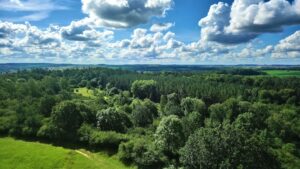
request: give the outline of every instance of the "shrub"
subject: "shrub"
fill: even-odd
[[[111,131],[99,131],[96,129],[87,124],[83,124],[78,131],[79,139],[79,141],[86,143],[94,147],[101,148],[112,148],[117,149],[119,145],[121,142],[125,142],[129,140],[129,138],[127,135],[118,133]]]
[[[147,169],[162,168],[165,164],[167,160],[165,156],[156,149],[155,148],[149,138],[140,138],[138,139],[134,139],[128,142],[120,144],[118,154],[120,160],[125,163],[130,164],[132,163],[138,166],[138,168],[145,169]]]

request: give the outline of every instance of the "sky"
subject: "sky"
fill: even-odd
[[[263,65],[278,64],[300,64],[300,0],[165,0],[0,0],[0,63],[65,63],[88,64],[186,64],[205,65],[222,64],[226,65],[239,64],[259,64]]]

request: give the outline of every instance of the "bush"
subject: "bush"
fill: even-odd
[[[15,117],[13,116],[3,116],[5,117],[0,117],[0,134],[8,134],[9,130],[13,127],[13,124],[15,120]]]
[[[113,131],[95,131],[91,133],[89,143],[90,145],[101,148],[108,148],[106,147],[113,148],[118,148],[119,144],[123,142],[125,142],[129,140],[128,136],[124,134],[117,133]]]
[[[78,131],[79,141],[90,145],[97,148],[112,148],[117,149],[120,143],[125,142],[129,140],[129,138],[127,135],[118,133],[111,131],[96,131],[98,130],[94,128],[87,124],[83,124]]]
[[[120,144],[118,153],[119,159],[123,162],[127,164],[131,164],[132,163],[138,166],[138,168],[145,169],[153,169],[162,168],[166,162],[167,160],[165,156],[157,150],[155,148],[150,140],[151,139],[144,138],[140,138],[138,139],[134,139],[128,142]]]

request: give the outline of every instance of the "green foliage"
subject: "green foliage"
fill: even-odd
[[[269,152],[264,140],[263,136],[254,134],[252,135],[246,131],[226,124],[223,125],[226,125],[222,127],[210,128],[202,128],[189,137],[188,141],[184,147],[181,151],[181,160],[185,167],[189,169],[206,168],[239,168],[252,169],[279,168],[278,163],[273,155]]]
[[[212,119],[219,122],[223,122],[225,120],[234,121],[237,117],[239,114],[243,113],[248,112],[251,106],[251,105],[249,102],[241,101],[240,100],[231,98],[231,99],[226,100],[224,103],[220,104],[221,103],[214,104],[209,107],[210,117]]]
[[[300,159],[299,157],[299,153],[295,144],[288,143],[283,145],[280,148],[275,150],[275,152],[278,158],[281,162],[281,167],[285,169],[298,169],[300,166],[300,162],[299,164]]]
[[[92,124],[95,123],[95,114],[88,108],[84,105],[75,103],[70,101],[65,101],[58,104],[58,105],[54,107],[50,117],[49,120],[45,121],[43,126],[39,129],[38,134],[39,138],[40,137],[55,139],[59,139],[76,140],[77,131],[80,127],[83,122],[87,122]]]
[[[154,101],[155,101],[159,100],[157,99],[158,95],[157,90],[157,82],[153,80],[138,80],[133,82],[131,87],[131,91],[135,97],[137,97],[141,99],[145,99],[146,98],[150,99]]]
[[[181,106],[185,115],[186,115],[192,112],[197,112],[201,114],[203,115],[201,116],[205,116],[206,106],[204,102],[202,100],[194,98],[187,97],[187,98],[182,99],[181,102]]]
[[[162,168],[166,162],[166,157],[157,150],[155,148],[150,141],[145,139],[146,138],[141,138],[139,139],[134,139],[128,142],[122,143],[119,147],[118,155],[120,160],[128,164],[132,163],[138,166],[138,168],[145,169],[151,169]]]
[[[40,113],[47,117],[49,117],[51,113],[53,107],[55,106],[56,102],[56,101],[55,97],[51,96],[44,96],[46,97],[42,97],[40,100],[40,102],[39,109]]]
[[[176,115],[180,117],[181,116],[183,116],[183,114],[180,104],[180,99],[178,95],[179,94],[174,93],[167,95],[167,100],[168,100],[166,105],[164,107],[164,115]]]
[[[278,91],[274,90],[263,90],[259,91],[259,99],[264,103],[268,103],[285,104],[296,104],[296,99],[295,94],[296,96],[296,91],[292,89],[282,89]]]
[[[198,129],[199,129],[199,128],[204,126],[204,117],[198,112],[192,112],[188,114],[182,118],[182,123],[185,136],[187,138]]]
[[[117,133],[113,131],[99,131],[91,126],[87,124],[83,124],[78,130],[78,134],[79,140],[80,141],[84,143],[94,147],[95,148],[112,148],[117,149],[120,143],[125,142],[129,140],[128,136],[127,136],[124,134]]]
[[[59,134],[61,139],[63,138],[72,139],[75,137],[77,129],[79,129],[79,128],[83,122],[83,116],[82,116],[80,108],[74,102],[66,101],[67,102],[62,102],[55,106],[51,115],[51,123],[57,130],[58,134]]]
[[[130,127],[131,127],[132,124],[129,118],[125,113],[119,112],[113,108],[107,108],[109,109],[102,110],[97,113],[97,126],[100,130],[105,131],[109,131],[124,132]]]
[[[267,119],[267,123],[269,128],[276,133],[276,135],[283,139],[288,141],[299,140],[300,138],[300,112],[293,109],[284,109],[278,112],[272,113],[272,115]]]
[[[153,120],[158,116],[158,111],[155,104],[151,101],[147,99],[143,100],[145,101],[137,101],[133,102],[132,107],[132,114],[131,114],[133,121],[135,125],[141,127],[145,127],[148,125],[152,124]]]
[[[155,133],[155,143],[159,150],[161,150],[167,154],[170,155],[176,155],[178,152],[179,148],[183,146],[185,141],[184,138],[183,127],[181,121],[177,116],[171,115],[163,118],[160,123]]]
[[[77,144],[96,150],[108,149],[115,153],[119,147],[118,155],[123,161],[135,164],[140,168],[160,169],[164,167],[175,168],[185,167],[194,168],[220,168],[299,168],[299,128],[300,82],[299,78],[278,78],[267,76],[245,76],[245,74],[253,75],[261,72],[244,70],[229,71],[222,74],[210,71],[206,72],[138,72],[100,68],[48,70],[41,69],[2,74],[0,80],[0,134],[17,136],[32,139],[41,139],[51,142],[59,142]],[[180,147],[185,147],[179,153]]]

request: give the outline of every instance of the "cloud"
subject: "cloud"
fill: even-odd
[[[166,42],[167,41],[170,39],[175,37],[175,33],[171,32],[167,32],[164,36],[163,38]]]
[[[50,29],[43,31],[36,27],[29,24],[30,23],[20,24],[16,24],[9,22],[1,22],[0,20],[0,40],[2,40],[2,45],[0,45],[0,46],[5,47],[13,47],[20,48],[30,46],[35,46],[37,45],[41,47],[48,47],[59,46],[60,44],[60,37],[58,33],[56,32],[51,31]]]
[[[24,12],[24,14],[18,17],[2,17],[2,19],[9,21],[19,22],[20,21],[35,21],[44,20],[42,19],[48,18],[50,12],[58,10],[66,10],[69,8],[68,7],[61,5],[57,2],[54,0],[42,0],[44,1],[38,0],[29,0],[25,1],[17,0],[1,0],[0,3],[0,11],[5,11],[6,13],[13,12]]]
[[[260,48],[261,44],[254,42],[238,45],[229,45],[201,40],[189,43],[185,43],[178,40],[175,33],[169,31],[157,32],[153,32],[149,29],[137,28],[133,30],[131,35],[126,39],[115,40],[113,31],[95,27],[89,24],[90,19],[84,20],[74,21],[67,26],[50,25],[48,28],[41,29],[28,23],[21,24],[17,24],[9,22],[0,22],[0,53],[2,61],[8,62],[18,58],[18,61],[29,61],[52,62],[60,63],[64,62],[81,63],[112,63],[116,64],[133,63],[187,63],[202,64],[206,63],[227,64],[239,63],[243,60],[255,60],[263,58],[267,58],[277,60],[274,58],[299,58],[299,47],[300,31],[282,40],[276,46],[267,46]]]
[[[184,44],[183,43],[177,40],[171,39],[170,39],[167,44],[167,49],[175,49],[180,47]]]
[[[84,23],[80,21],[76,22],[77,21],[72,21],[70,25],[66,26],[61,28],[60,33],[63,38],[68,40],[79,41],[86,41],[91,40],[95,38],[93,34],[90,33],[92,29],[91,27]]]
[[[64,40],[75,41],[80,41],[85,42],[87,46],[92,47],[97,47],[101,46],[103,42],[108,41],[114,37],[114,32],[108,30],[100,31],[96,30],[90,23],[89,17],[78,21],[72,21],[70,25],[63,27],[59,28],[59,31],[61,36]]]
[[[199,21],[199,25],[201,28],[201,35],[203,40],[212,41],[228,44],[234,44],[247,42],[255,38],[263,33],[270,32],[281,32],[285,26],[300,24],[300,7],[299,9],[300,0],[296,0],[293,4],[290,3],[286,0],[271,0],[266,2],[263,0],[234,0],[233,4],[230,6],[226,3],[220,2],[211,6],[207,16]]]
[[[153,24],[150,29],[150,31],[155,32],[161,32],[169,30],[169,29],[175,25],[176,24],[170,23],[160,23],[158,24]]]
[[[82,0],[82,11],[90,17],[96,19],[98,25],[109,27],[118,28],[124,28],[131,27],[146,23],[153,17],[161,17],[165,16],[166,11],[170,9],[172,5],[173,1],[171,0]]]
[[[202,40],[219,42],[220,43],[225,43],[230,44],[246,42],[256,37],[259,34],[250,32],[250,33],[246,32],[240,33],[242,32],[236,32],[230,31],[226,29],[230,24],[230,7],[228,4],[221,2],[218,3],[211,6],[207,16],[199,21],[199,25],[201,28],[201,36]]]
[[[16,22],[31,21],[39,21],[45,19],[49,17],[49,12],[34,12],[34,13],[27,15],[26,15],[19,17],[6,18],[6,20]]]
[[[4,22],[0,21],[0,38],[5,38],[9,36],[10,35],[14,35],[18,33],[26,31],[28,27],[28,24],[16,24],[9,22]]]
[[[295,33],[282,40],[276,45],[275,44],[274,50],[272,56],[272,57],[277,58],[300,58],[300,31],[296,31]]]
[[[33,59],[43,62],[71,62],[76,63],[81,62],[98,63],[101,61],[108,63],[157,63],[170,62],[174,63],[203,61],[226,53],[229,49],[223,45],[203,42],[195,42],[186,44],[176,39],[176,34],[172,32],[153,32],[148,29],[142,29],[140,28],[134,29],[130,38],[117,41],[113,41],[114,32],[95,28],[90,25],[88,20],[84,20],[75,21],[66,26],[62,27],[55,25],[51,25],[45,29],[40,29],[27,23],[23,24],[16,24],[9,22],[0,22],[0,53],[7,58],[17,58],[21,61]]]

